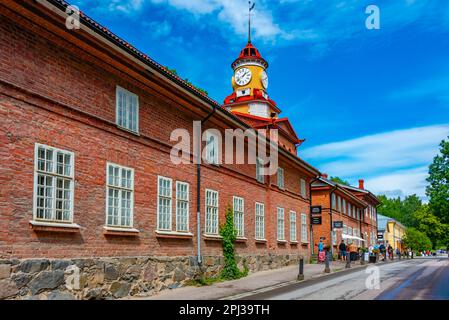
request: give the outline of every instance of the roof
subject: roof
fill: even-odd
[[[353,192],[361,193],[366,195],[373,199],[377,204],[380,204],[381,202],[375,195],[368,190],[346,185],[342,185],[344,188],[349,190]]]
[[[377,216],[378,226],[378,230],[381,231],[385,231],[387,226],[388,222],[393,222],[401,227],[401,228],[406,229],[406,227],[401,223],[395,219],[390,217],[385,216],[378,213]]]
[[[337,183],[325,178],[321,177],[320,177],[312,184],[312,188],[317,188],[325,186],[329,186],[333,187],[337,190],[338,190],[350,198],[354,201],[360,204],[365,208],[367,207],[367,204],[363,201],[358,198],[353,194],[352,193],[347,191],[344,187],[344,185]]]
[[[160,74],[162,79],[171,81],[198,99],[203,102],[203,104],[211,109],[217,110],[223,116],[244,128],[249,128],[250,126],[232,113],[221,107],[221,105],[191,84],[168,70],[167,68],[158,63],[147,55],[116,35],[107,28],[101,25],[87,15],[80,11],[80,25],[93,32],[92,35],[96,38],[101,37],[101,39],[111,44],[113,48],[123,54],[123,52],[148,67],[149,67],[148,73],[155,71]],[[33,2],[34,5],[44,7],[62,17],[66,16],[66,9],[71,4],[64,0],[47,0],[45,1]],[[283,155],[294,161],[311,173],[318,175],[320,171],[305,161],[287,151],[283,152]],[[35,14],[35,10],[30,10]],[[22,1],[19,5],[23,6]]]
[[[268,63],[261,55],[257,48],[250,42],[247,43],[247,44],[241,51],[238,58],[232,63],[232,69],[233,67],[234,69],[238,62],[242,61],[256,61],[263,65],[266,68],[268,68]]]

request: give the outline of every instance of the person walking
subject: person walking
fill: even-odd
[[[390,260],[393,260],[394,259],[393,252],[393,248],[390,244],[388,247],[388,253]]]
[[[385,261],[386,259],[386,249],[384,244],[381,244],[379,247],[380,254],[382,255],[382,261]]]
[[[346,259],[346,254],[347,248],[345,243],[344,240],[342,240],[339,246],[339,250],[340,256],[342,261],[345,261]]]
[[[318,251],[321,252],[324,250],[324,245],[322,240],[320,239],[319,243],[318,244]]]

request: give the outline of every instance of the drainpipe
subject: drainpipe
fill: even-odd
[[[337,186],[333,187],[330,193],[330,249],[332,256],[333,254],[333,245],[332,241],[333,227],[333,215],[332,200],[332,196],[337,188]]]
[[[316,181],[322,176],[320,175],[318,176],[317,176],[312,180],[309,183],[309,211],[308,216],[309,214],[310,228],[310,238],[311,250],[311,254],[314,254],[314,249],[313,232],[313,226],[311,222],[312,222],[310,218],[311,218],[311,212],[310,208],[312,205],[312,184]]]
[[[202,135],[202,128],[199,133],[199,138],[198,144],[197,157],[197,260],[198,264],[202,264],[201,247],[201,157]],[[208,121],[210,117],[214,114],[216,110],[216,106],[214,105],[212,110],[206,117],[201,120],[201,126]]]

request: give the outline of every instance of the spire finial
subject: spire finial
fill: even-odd
[[[249,10],[248,17],[248,43],[251,43],[251,11],[254,9],[255,5],[255,1],[251,6],[251,1],[248,1],[248,5]]]

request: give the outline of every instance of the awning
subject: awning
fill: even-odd
[[[359,237],[355,236],[348,235],[346,234],[342,234],[342,238],[344,239],[348,239],[357,240],[365,242],[365,240]]]

